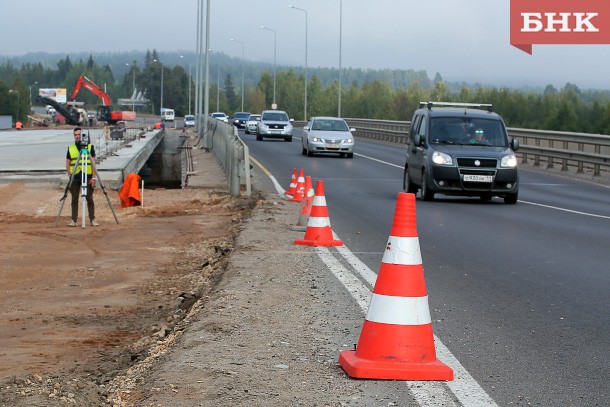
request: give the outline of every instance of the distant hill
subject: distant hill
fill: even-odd
[[[129,70],[129,65],[135,61],[140,68],[144,66],[146,51],[91,53],[84,52],[72,53],[49,53],[41,52],[29,53],[19,56],[6,56],[0,55],[0,64],[9,63],[17,67],[27,63],[41,63],[44,68],[56,69],[58,61],[68,56],[72,62],[87,61],[91,55],[96,64],[111,67],[114,77],[118,80],[124,76]],[[371,83],[378,80],[387,83],[394,88],[408,88],[413,82],[418,82],[421,88],[430,88],[433,84],[426,71],[409,69],[402,70],[394,69],[387,69],[379,70],[355,68],[344,68],[342,79],[344,85]],[[222,82],[228,73],[235,78],[241,78],[242,62],[240,58],[231,57],[223,53],[212,52],[210,56],[210,74],[214,80],[219,72]],[[164,65],[169,66],[181,65],[194,76],[196,64],[196,55],[191,51],[178,51],[172,52],[158,52],[160,60]],[[265,70],[271,72],[273,68],[271,64],[246,60],[244,74],[245,83],[250,86],[255,86],[258,82],[261,75]],[[338,80],[338,68],[324,68],[308,67],[308,77],[316,76],[324,87]],[[277,72],[293,69],[297,75],[304,73],[303,67],[296,67],[277,65]]]

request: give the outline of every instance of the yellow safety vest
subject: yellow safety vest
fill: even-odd
[[[72,172],[77,174],[81,172],[81,168],[83,157],[81,157],[81,161],[79,163],[79,167],[75,169],[75,165],[78,157],[80,155],[80,151],[75,144],[71,144],[69,148],[69,152],[71,159],[71,166]],[[85,155],[84,159],[86,160],[87,166],[87,174],[90,175],[92,174],[91,155],[91,144],[87,144],[87,149],[89,153]]]

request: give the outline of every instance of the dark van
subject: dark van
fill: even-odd
[[[506,204],[516,204],[518,199],[518,182],[517,159],[514,152],[518,150],[519,144],[517,139],[509,140],[505,124],[500,116],[493,112],[492,105],[480,104],[421,102],[420,107],[413,115],[407,146],[407,151],[403,182],[404,192],[416,193],[421,189],[421,199],[425,201],[433,200],[435,194],[470,196],[477,196],[484,200],[489,200],[495,196],[503,198]]]

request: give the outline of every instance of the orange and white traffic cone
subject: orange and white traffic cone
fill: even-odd
[[[293,168],[293,170],[291,180],[289,187],[289,190],[285,192],[285,196],[293,197],[297,187],[297,172],[296,168]]]
[[[297,186],[292,198],[289,198],[288,201],[297,202],[301,202],[303,198],[305,191],[305,185],[304,187],[305,180],[304,173],[303,169],[300,169],[299,178],[298,176],[297,182]]]
[[[303,198],[301,202],[301,207],[298,219],[296,226],[292,226],[290,230],[301,231],[306,231],[308,221],[311,211],[315,194],[312,184],[311,176],[305,176],[305,186],[304,190],[305,192]]]
[[[324,193],[324,186],[322,180],[317,181],[315,194],[304,238],[295,240],[294,244],[314,246],[339,246],[344,245],[342,241],[334,239],[328,215],[328,210]]]
[[[436,359],[433,333],[416,226],[415,195],[408,193],[399,193],[390,236],[385,250],[369,307],[355,352],[349,349],[340,353],[339,363],[350,377],[359,378],[403,380],[437,380],[448,381],[453,380],[453,370]]]

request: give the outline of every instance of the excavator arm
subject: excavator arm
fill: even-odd
[[[112,104],[109,95],[104,92],[100,87],[91,80],[84,75],[82,73],[78,78],[72,91],[68,99],[70,102],[74,101],[80,90],[83,87],[90,91],[101,98],[103,106],[111,106]]]

